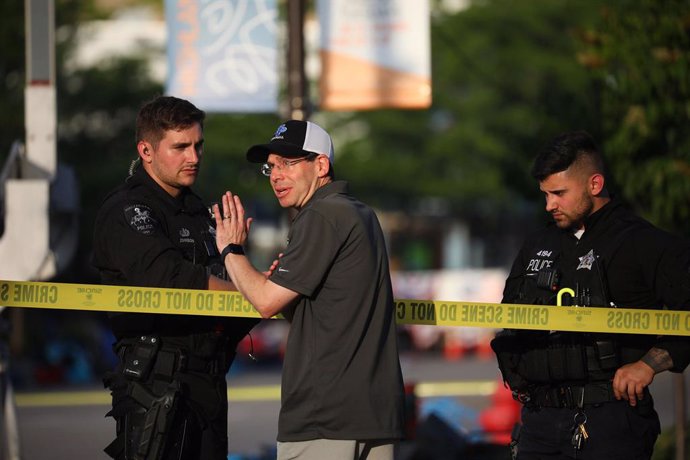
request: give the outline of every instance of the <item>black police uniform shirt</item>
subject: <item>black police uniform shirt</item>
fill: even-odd
[[[690,309],[690,250],[687,241],[664,232],[631,212],[616,198],[585,219],[585,230],[579,239],[569,230],[560,229],[553,223],[528,238],[515,260],[505,286],[502,303],[539,304],[556,305],[556,293],[560,288],[568,287],[578,292],[581,297],[574,299],[563,295],[564,305],[573,304],[596,306],[614,306],[623,308],[656,309],[666,308],[680,310]],[[673,361],[674,371],[681,372],[690,361],[690,342],[685,337],[623,334],[611,334],[628,353],[623,363],[636,361],[651,348],[656,347],[667,350]],[[558,269],[560,276],[553,290],[537,287],[539,273]],[[547,280],[542,274],[542,284]]]
[[[222,277],[224,271],[215,243],[215,224],[208,209],[197,195],[185,187],[177,198],[166,193],[140,166],[135,173],[106,197],[99,211],[95,222],[93,263],[99,271],[103,284],[170,288],[207,289],[209,272]],[[163,336],[177,336],[223,330],[237,343],[257,321],[237,318],[222,318],[203,316],[139,313],[115,313],[110,315],[113,331],[117,338],[154,333]],[[135,312],[137,306],[146,303],[146,299],[125,296],[119,300]]]
[[[321,187],[296,216],[289,233],[287,247],[270,279],[277,284],[302,294],[296,306],[286,313],[291,322],[282,375],[282,401],[279,419],[278,442],[294,442],[325,438],[332,439],[392,439],[402,437],[404,392],[397,348],[396,326],[393,313],[394,303],[384,239],[378,220],[373,210],[349,195],[346,181],[336,181]]]

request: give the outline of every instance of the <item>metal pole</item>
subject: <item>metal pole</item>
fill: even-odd
[[[673,379],[675,407],[674,409],[675,427],[675,460],[686,460],[685,445],[686,415],[686,404],[685,383],[684,374],[674,374]]]
[[[305,0],[287,0],[288,38],[288,56],[287,60],[288,68],[288,98],[290,119],[305,120],[310,117],[308,97],[306,89],[306,78],[304,68],[304,22]]]
[[[39,270],[45,270],[45,257],[50,254],[49,241],[48,203],[50,182],[55,178],[57,169],[56,138],[55,41],[55,13],[54,0],[24,0],[26,39],[26,77],[25,100],[26,155],[16,156],[17,167],[8,163],[3,169],[0,185],[3,189],[5,227],[0,243],[1,260],[15,260],[18,242],[27,240],[26,227],[37,233],[31,236],[32,248],[38,248],[37,254],[27,254],[26,249],[21,248],[23,263],[5,264],[0,270],[6,279],[34,279]],[[9,343],[9,320],[0,316],[0,459],[16,460],[20,459],[20,446],[14,399],[9,373],[10,350]],[[21,205],[23,199],[30,199],[36,212],[27,221],[26,207]],[[10,178],[9,173],[16,169],[21,172],[21,177]],[[22,195],[20,191],[34,191],[31,196]],[[20,326],[12,333],[21,334]],[[0,306],[0,314],[5,307]],[[16,161],[11,155],[10,161]],[[19,207],[22,213],[16,213]],[[15,230],[21,228],[21,233]]]
[[[9,375],[9,348],[8,344],[9,332],[9,324],[2,315],[5,306],[0,306],[0,460],[20,460],[20,446],[13,391]]]
[[[54,180],[57,170],[56,135],[57,129],[55,73],[55,21],[54,0],[25,0],[26,54],[25,124],[26,128],[26,148],[25,173],[27,177]]]
[[[6,450],[5,446],[9,445],[8,439],[10,437],[6,428],[5,412],[7,401],[7,395],[6,368],[5,355],[4,351],[5,347],[5,334],[2,333],[3,323],[2,311],[4,307],[0,306],[0,460],[4,460],[6,457]]]

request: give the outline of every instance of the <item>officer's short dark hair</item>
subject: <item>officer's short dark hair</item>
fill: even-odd
[[[142,106],[137,116],[136,125],[136,142],[144,140],[156,146],[160,140],[164,137],[166,131],[173,130],[185,129],[197,123],[203,127],[203,122],[205,118],[205,112],[199,109],[190,102],[186,100],[170,96],[158,96]]]
[[[550,175],[564,171],[575,163],[588,163],[593,170],[602,174],[604,173],[604,164],[602,156],[593,138],[586,131],[575,131],[563,133],[559,135],[546,144],[537,156],[534,161],[531,173],[532,177],[540,182],[546,179]]]

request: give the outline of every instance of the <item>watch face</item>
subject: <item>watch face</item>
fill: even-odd
[[[244,255],[244,250],[242,246],[240,245],[234,244],[230,244],[224,248],[221,256],[224,258],[227,254],[231,254]]]

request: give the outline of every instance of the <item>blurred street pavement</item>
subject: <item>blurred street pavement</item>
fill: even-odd
[[[20,432],[22,460],[108,459],[102,450],[112,439],[114,431],[113,419],[103,417],[109,409],[110,398],[107,390],[96,387],[84,388],[64,388],[52,391],[23,392],[16,395],[18,424]],[[401,354],[401,363],[406,383],[415,385],[420,415],[436,407],[445,408],[464,420],[458,420],[459,425],[470,432],[478,430],[475,416],[492,404],[492,395],[498,384],[499,374],[495,361],[471,355],[452,361],[443,358],[440,353],[410,353]],[[230,458],[253,459],[270,458],[274,450],[279,404],[280,364],[239,360],[228,376],[230,404],[229,419]],[[673,388],[671,376],[666,372],[657,377],[652,388],[663,429],[673,424]]]

